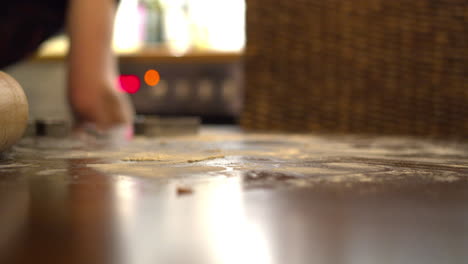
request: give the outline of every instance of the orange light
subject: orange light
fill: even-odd
[[[144,79],[147,85],[152,86],[154,86],[158,84],[160,80],[160,76],[158,72],[155,70],[151,69],[147,71],[144,76]]]

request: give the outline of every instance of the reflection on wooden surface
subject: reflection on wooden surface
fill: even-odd
[[[468,241],[468,177],[465,150],[459,147],[438,148],[429,155],[426,143],[400,146],[386,139],[385,147],[376,147],[381,141],[369,145],[367,140],[319,140],[315,138],[289,137],[289,141],[281,141],[279,136],[250,136],[226,135],[219,131],[216,136],[172,139],[137,140],[132,151],[123,154],[119,151],[88,151],[63,144],[52,147],[45,138],[35,143],[21,143],[10,158],[0,162],[0,263],[115,263],[119,264],[180,263],[464,263],[468,260],[466,248]],[[313,148],[317,156],[301,158],[307,151],[304,139],[310,144],[322,142]],[[158,149],[159,156],[148,156],[149,149]],[[330,144],[344,143],[334,150]],[[142,150],[146,151],[146,159],[141,158]],[[190,153],[190,162],[183,153]],[[345,142],[355,142],[345,148]],[[181,187],[191,191],[180,192]],[[418,151],[408,156],[412,149]]]

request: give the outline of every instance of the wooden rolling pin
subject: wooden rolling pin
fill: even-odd
[[[5,73],[0,71],[0,153],[4,151],[17,142],[22,136],[27,125],[28,117],[28,104],[26,96],[22,88],[12,77]]]

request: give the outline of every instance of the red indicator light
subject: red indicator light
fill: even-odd
[[[118,84],[122,91],[132,94],[138,92],[140,88],[141,84],[139,77],[135,75],[120,75],[118,79]]]

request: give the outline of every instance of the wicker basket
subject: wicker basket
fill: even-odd
[[[241,123],[244,128],[301,132],[319,132],[393,134],[468,138],[468,2],[464,0],[383,0],[247,0],[247,8],[246,93],[244,110]]]

